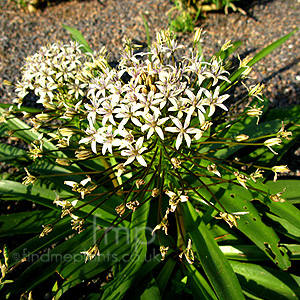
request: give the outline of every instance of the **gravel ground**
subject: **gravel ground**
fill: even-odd
[[[20,69],[26,56],[34,54],[42,46],[57,41],[69,42],[70,38],[60,24],[72,26],[80,30],[88,41],[93,49],[98,49],[104,46],[108,49],[112,61],[118,60],[123,38],[125,36],[129,37],[140,43],[146,43],[146,37],[142,17],[142,12],[147,20],[152,37],[155,37],[155,30],[168,28],[168,13],[173,6],[171,2],[166,0],[117,0],[63,1],[31,14],[17,8],[14,2],[7,0],[0,0],[0,102],[8,102],[13,98],[12,89],[2,84],[3,78],[14,82],[20,78]],[[243,44],[238,51],[242,55],[246,53],[254,54],[272,42],[299,26],[300,14],[300,0],[256,0],[251,2],[251,7],[247,7],[247,16],[237,13],[231,13],[227,16],[222,13],[211,13],[197,25],[204,28],[207,34],[203,37],[204,53],[209,56],[219,49],[226,40],[242,40]],[[267,87],[265,92],[273,102],[275,106],[283,106],[300,103],[300,30],[286,43],[262,61],[256,65],[253,75],[253,82],[264,82]],[[192,41],[192,34],[178,34],[179,40],[183,43],[190,45]]]

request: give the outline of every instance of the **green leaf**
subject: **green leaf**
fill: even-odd
[[[242,261],[266,261],[267,257],[263,251],[259,249],[256,245],[225,245],[220,247],[221,250],[228,259]],[[299,260],[300,256],[300,245],[286,244],[281,244],[280,247],[282,250],[287,252],[289,256],[290,260]]]
[[[221,251],[218,245],[211,235],[205,224],[201,219],[190,202],[188,202],[181,206],[184,208],[184,213],[183,217],[186,225],[187,231],[191,237],[194,245],[197,251],[200,262],[215,292],[220,300],[237,299],[244,299],[240,285],[228,261]]]
[[[157,285],[159,289],[161,295],[163,295],[167,284],[169,280],[173,270],[176,264],[176,262],[172,257],[168,258],[164,266],[159,274],[157,278]]]
[[[84,53],[93,53],[93,52],[85,38],[83,37],[82,33],[78,30],[76,28],[72,27],[62,24],[62,27],[66,30],[71,34],[72,39],[80,43],[80,44],[84,46],[81,48]]]
[[[192,290],[194,299],[216,300],[218,299],[207,281],[201,274],[193,265],[187,263],[186,262],[182,268],[184,274],[188,276],[188,284],[191,289]]]
[[[268,46],[255,55],[252,60],[248,63],[248,66],[252,66],[265,57],[273,51],[279,47],[284,43],[294,34],[299,30],[298,26],[296,29],[279,39]]]
[[[18,293],[31,290],[45,280],[51,276],[55,272],[57,267],[64,262],[72,263],[76,260],[84,260],[84,255],[80,254],[80,250],[85,249],[92,239],[93,239],[92,228],[88,228],[80,234],[76,234],[76,235],[70,238],[46,253],[36,255],[39,259],[35,262],[22,273],[10,288],[10,291],[14,294],[18,294]]]
[[[298,209],[292,204],[287,201],[283,202],[283,203],[271,201],[269,197],[268,196],[272,194],[275,194],[279,192],[282,192],[282,190],[276,189],[276,192],[268,188],[268,186],[261,183],[262,182],[258,182],[252,187],[254,187],[264,192],[265,193],[257,193],[253,198],[253,200],[256,199],[267,206],[270,210],[273,213],[285,220],[286,220],[291,223],[299,229],[300,229],[300,210]],[[284,193],[282,197],[284,198]]]
[[[292,239],[300,241],[300,229],[293,224],[286,220],[269,213],[266,213],[266,216],[269,218],[265,221],[270,223],[268,224],[271,226],[277,231],[283,234]]]
[[[284,180],[277,180],[276,182],[272,181],[268,181],[265,183],[270,189],[278,191],[282,191],[286,189],[282,195],[283,198],[287,201],[292,204],[296,204],[300,203],[300,194],[299,185],[300,181],[295,179],[290,179],[286,180],[282,179]]]
[[[125,232],[127,231],[115,229],[107,234],[99,246],[100,252],[100,256],[96,257],[92,260],[85,263],[84,257],[81,255],[74,256],[74,260],[72,262],[66,261],[59,265],[56,270],[65,281],[55,295],[55,299],[59,299],[66,291],[80,283],[84,280],[86,280],[98,274],[99,274],[126,257],[130,252],[130,244],[126,242],[128,237]],[[93,228],[93,232],[86,242],[87,247],[80,250],[81,251],[85,251],[91,246],[92,246],[96,239],[100,237],[104,230],[97,230],[95,233],[95,228]]]
[[[252,66],[259,61],[269,54],[273,51],[280,46],[292,36],[299,28],[296,28],[296,29],[276,41],[270,45],[266,47],[252,58],[252,60],[248,63],[248,67],[243,67],[236,70],[229,78],[230,82],[232,83],[224,82],[222,83],[220,89],[220,93],[221,93],[231,86],[236,83],[236,82],[242,74],[247,68]]]
[[[26,156],[27,152],[25,150],[5,144],[0,143],[0,161],[6,161],[13,160]]]
[[[18,137],[20,138],[28,144],[30,144],[35,140],[37,140],[40,134],[39,132],[30,127],[25,123],[16,117],[7,120],[7,122],[3,124],[1,124],[0,128],[1,130],[5,129],[14,131],[13,137],[14,136]],[[57,150],[57,149],[52,143],[48,141],[44,138],[43,141],[43,149],[52,150]],[[0,113],[4,111],[1,107],[0,109]],[[61,152],[56,152],[57,154],[61,154]]]
[[[211,188],[212,192],[220,199],[223,206],[226,210],[226,212],[232,213],[241,212],[249,212],[246,214],[241,216],[239,221],[237,219],[237,229],[243,233],[251,240],[277,265],[282,269],[287,269],[290,265],[289,259],[286,253],[282,253],[278,246],[279,242],[279,238],[274,230],[262,222],[261,218],[259,213],[251,202],[251,201],[255,196],[248,190],[240,186],[232,184],[223,184],[220,186]],[[258,188],[257,183],[253,185]],[[220,210],[220,205],[216,205]]]
[[[244,289],[249,291],[255,295],[267,300],[279,299],[290,300],[298,300],[300,293],[300,278],[296,276],[290,274],[286,272],[275,270],[270,268],[264,267],[260,265],[247,263],[242,263],[234,261],[230,261],[233,268],[236,273],[241,284]]]
[[[32,211],[26,212],[16,213],[9,215],[4,215],[0,216],[0,236],[5,236],[17,234],[40,233],[43,225],[45,224],[49,224],[53,222],[60,217],[60,212],[52,210],[44,210],[40,211]]]
[[[160,293],[159,289],[157,285],[157,282],[153,276],[151,272],[145,276],[143,280],[139,285],[135,285],[132,289],[134,291],[128,294],[127,299],[136,300],[159,300],[163,299]]]
[[[42,238],[39,238],[39,235],[29,240],[11,252],[9,259],[9,268],[10,268],[19,263],[24,259],[39,251],[44,249],[62,240],[63,240],[74,232],[71,228],[69,222],[62,220],[62,224],[59,224],[54,227],[52,232]],[[42,231],[42,227],[41,229],[40,231]]]
[[[146,255],[147,249],[146,228],[148,215],[151,202],[147,201],[138,209],[132,214],[132,219],[130,225],[131,251],[131,255],[128,263],[122,272],[112,281],[105,286],[103,295],[101,299],[110,300],[114,300],[121,299],[130,287],[135,283],[137,272],[141,267],[144,262]]]

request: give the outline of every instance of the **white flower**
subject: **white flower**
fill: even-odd
[[[91,127],[92,126],[95,124],[96,117],[99,112],[100,101],[99,101],[95,99],[90,99],[91,104],[87,103],[84,104],[84,106],[88,113],[87,118]]]
[[[213,93],[207,90],[204,90],[204,92],[207,98],[203,99],[202,101],[202,105],[207,105],[211,108],[210,109],[208,117],[210,117],[214,114],[215,110],[216,105],[217,106],[225,110],[226,111],[228,111],[227,107],[222,103],[230,97],[230,96],[231,95],[227,94],[220,96],[219,95],[220,86],[217,86],[217,87]]]
[[[215,86],[217,83],[219,79],[226,81],[230,83],[231,83],[229,79],[225,76],[221,75],[224,74],[229,74],[229,72],[225,71],[222,65],[215,59],[211,64],[211,69],[210,71],[206,71],[202,74],[208,75],[206,76],[211,77],[213,78],[213,82],[212,86]]]
[[[172,117],[171,118],[176,127],[166,127],[165,130],[171,132],[177,132],[179,133],[176,140],[176,149],[179,149],[180,146],[184,136],[186,143],[189,148],[191,144],[191,139],[189,135],[190,134],[195,134],[199,136],[202,135],[202,131],[200,129],[194,128],[188,128],[189,124],[189,118],[186,119],[183,127],[182,123],[176,118]]]
[[[189,99],[188,100],[188,104],[192,105],[185,110],[185,111],[190,119],[192,115],[193,115],[196,108],[198,109],[198,113],[199,117],[200,118],[200,115],[204,116],[199,120],[202,120],[204,117],[205,110],[202,104],[202,102],[201,98],[202,94],[205,90],[206,89],[200,88],[197,94],[195,95],[192,91],[187,89],[185,92]]]
[[[116,105],[117,104],[116,101],[111,100],[109,101],[105,101],[101,103],[102,107],[100,107],[97,111],[98,114],[103,115],[102,124],[104,126],[105,126],[107,121],[109,120],[111,124],[116,125],[113,114],[114,112],[114,108]]]
[[[145,118],[146,124],[144,124],[141,128],[142,131],[148,130],[149,129],[147,136],[147,140],[148,139],[152,136],[155,131],[163,141],[164,139],[164,135],[162,129],[158,126],[160,126],[166,122],[169,118],[170,117],[165,117],[161,119],[158,120],[158,116],[156,114],[152,115],[150,114],[146,114],[144,118]]]
[[[158,107],[156,106],[162,101],[159,99],[154,99],[154,95],[155,95],[153,91],[150,91],[146,96],[142,94],[136,94],[137,98],[139,99],[141,104],[144,109],[144,113],[146,114],[149,112],[150,108],[155,114],[160,115],[161,113]]]
[[[141,108],[143,108],[143,105],[141,104],[137,104],[129,106],[127,105],[121,104],[120,107],[115,108],[114,113],[116,113],[115,117],[117,118],[121,118],[122,120],[119,125],[119,129],[122,129],[128,121],[130,119],[135,126],[141,127],[142,125],[138,118],[137,117],[142,115],[143,114],[141,111],[137,111]]]
[[[97,154],[97,142],[100,143],[102,143],[102,137],[101,139],[100,129],[97,130],[93,127],[88,127],[85,132],[88,136],[83,138],[79,141],[79,144],[86,143],[91,143],[91,148],[94,153]]]
[[[103,137],[102,141],[103,145],[102,149],[102,153],[104,156],[107,150],[112,154],[112,146],[119,146],[121,145],[121,141],[120,139],[116,139],[115,136],[116,136],[118,132],[116,131],[113,132],[112,125],[110,125],[107,127],[105,132],[103,132],[101,136]]]
[[[136,142],[135,148],[131,146],[130,148],[126,150],[122,150],[121,155],[124,156],[128,156],[128,158],[124,164],[122,165],[125,166],[131,163],[136,159],[141,165],[146,167],[147,165],[146,161],[144,159],[141,155],[147,148],[142,146],[144,139],[144,137],[140,137]]]

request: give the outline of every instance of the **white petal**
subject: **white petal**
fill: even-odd
[[[180,132],[180,130],[178,128],[174,127],[166,127],[165,130],[167,131],[177,133],[175,132]]]
[[[141,137],[137,140],[136,145],[136,149],[140,149],[142,146],[144,139],[144,137]]]
[[[136,158],[139,163],[143,166],[146,167],[147,165],[146,161],[144,159],[141,155],[138,155]]]
[[[214,105],[210,105],[210,109],[208,117],[210,117],[214,114],[215,110],[215,106]]]
[[[179,128],[181,129],[182,128],[182,124],[181,123],[178,119],[173,117],[172,120],[175,125]]]
[[[123,165],[124,166],[125,166],[131,163],[135,160],[135,156],[130,156]]]
[[[164,135],[162,129],[159,127],[155,127],[155,130],[161,139],[164,140]]]
[[[151,127],[149,131],[148,130],[147,139],[148,139],[153,135],[154,131],[153,127],[152,129]]]
[[[183,134],[181,133],[179,133],[176,140],[176,149],[178,150],[182,142]]]
[[[94,153],[97,154],[97,145],[96,141],[92,141],[91,144],[91,148]]]
[[[131,120],[136,126],[140,127],[143,125],[141,123],[137,118],[133,117],[132,116]]]
[[[186,142],[188,147],[190,147],[191,143],[191,139],[189,135],[185,133],[184,136]]]

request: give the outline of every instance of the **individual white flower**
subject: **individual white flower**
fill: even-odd
[[[152,136],[155,131],[163,141],[164,140],[164,136],[163,131],[159,126],[163,125],[169,118],[170,117],[166,117],[159,119],[158,120],[158,116],[154,113],[153,115],[149,114],[146,114],[145,117],[144,116],[146,122],[141,128],[142,131],[145,131],[149,129],[147,136],[147,140],[148,139]]]
[[[196,128],[188,128],[189,126],[189,118],[186,118],[184,125],[183,126],[179,119],[172,117],[171,118],[176,127],[166,127],[165,130],[171,132],[177,133],[178,131],[178,135],[176,141],[176,149],[178,150],[182,142],[184,136],[187,146],[190,147],[191,143],[191,139],[189,135],[189,134],[202,135],[202,131],[200,129]]]
[[[120,107],[118,107],[114,109],[114,113],[116,113],[115,118],[121,118],[122,120],[120,123],[118,128],[121,129],[122,129],[129,120],[130,119],[133,124],[139,127],[143,126],[142,125],[138,118],[136,118],[140,116],[144,113],[140,111],[137,111],[142,108],[143,108],[143,105],[138,103],[137,104],[128,106],[130,105],[121,104]]]
[[[187,88],[185,92],[188,97],[188,99],[187,103],[190,105],[185,111],[190,119],[192,115],[193,115],[195,110],[198,109],[198,113],[199,117],[201,115],[203,116],[202,120],[204,117],[205,110],[202,104],[201,96],[205,89],[201,88],[200,88],[196,95],[190,90],[188,89]]]
[[[147,165],[146,161],[144,159],[141,154],[146,150],[147,150],[147,148],[143,146],[144,137],[141,137],[136,141],[135,148],[132,146],[128,149],[124,150],[121,151],[121,155],[124,156],[128,156],[128,158],[124,164],[122,165],[125,166],[131,163],[136,159],[142,166],[146,167]]]
[[[112,100],[108,101],[103,101],[101,104],[101,106],[97,111],[98,114],[103,115],[102,121],[102,125],[105,126],[107,121],[109,120],[110,123],[114,125],[116,125],[116,123],[114,119],[114,115],[113,115],[115,107],[117,104],[117,102]]]
[[[106,129],[106,131],[104,131],[101,133],[102,139],[102,145],[103,143],[102,149],[102,153],[104,156],[107,150],[112,154],[112,146],[120,146],[121,144],[121,140],[114,137],[119,133],[116,131],[113,132],[112,125],[109,125]]]
[[[186,110],[187,106],[187,99],[185,98],[180,98],[173,101],[174,100],[169,99],[173,106],[170,107],[169,106],[168,111],[172,111],[177,112],[177,118],[180,119],[182,118],[184,114],[183,112]]]
[[[213,82],[212,86],[215,86],[217,83],[219,79],[226,81],[230,83],[231,83],[229,79],[225,76],[222,75],[225,74],[229,74],[229,72],[223,69],[225,68],[221,65],[221,62],[218,62],[215,58],[211,64],[211,66],[210,71],[205,71],[204,74],[208,77],[209,77],[213,78]]]
[[[128,132],[125,128],[121,129],[118,129],[116,130],[119,135],[123,137],[123,139],[121,141],[119,149],[127,148],[131,148],[131,146],[135,140],[134,141],[134,137],[131,132],[132,131]]]
[[[87,136],[87,137],[82,138],[79,142],[79,144],[85,143],[91,143],[91,148],[94,153],[97,154],[97,143],[102,143],[102,138],[100,133],[100,129],[96,130],[95,128],[91,126],[86,129],[85,132]]]
[[[204,94],[208,97],[202,100],[202,105],[207,105],[211,108],[210,109],[208,117],[210,117],[214,114],[216,106],[217,106],[225,110],[226,111],[228,111],[227,107],[222,103],[230,97],[229,93],[221,96],[219,96],[220,85],[219,87],[218,85],[213,93],[207,90],[204,90]]]
[[[168,47],[164,47],[163,49],[166,54],[166,56],[169,58],[170,57],[179,49],[185,48],[185,46],[183,45],[177,45],[177,43],[175,39],[171,39],[173,40],[170,40]]]
[[[121,95],[123,91],[122,83],[119,81],[117,81],[113,84],[109,84],[107,87],[109,90],[111,94],[109,97],[110,101],[115,102],[113,103],[118,103],[120,100]],[[119,76],[118,74],[117,76]]]
[[[99,111],[100,101],[99,101],[96,99],[89,99],[90,101],[90,103],[85,103],[84,106],[87,112],[88,112],[87,119],[89,122],[90,126],[94,126],[96,119],[97,113],[99,113]]]
[[[109,77],[103,76],[103,75],[99,78],[92,78],[90,83],[88,89],[89,90],[87,94],[88,97],[92,97],[94,99],[101,99],[105,98],[106,93],[106,89],[109,81]]]
[[[73,95],[73,93],[76,99],[78,99],[80,95],[81,96],[83,97],[84,95],[84,91],[83,89],[88,85],[85,83],[80,83],[78,79],[75,79],[75,82],[72,83],[68,85],[69,90],[68,93],[69,94]]]
[[[139,99],[141,104],[142,104],[144,109],[144,113],[147,114],[150,110],[151,109],[156,115],[160,115],[161,113],[159,108],[157,107],[158,105],[161,101],[160,99],[155,99],[154,97],[155,95],[153,91],[150,91],[147,95],[141,94],[136,94],[137,98]]]

